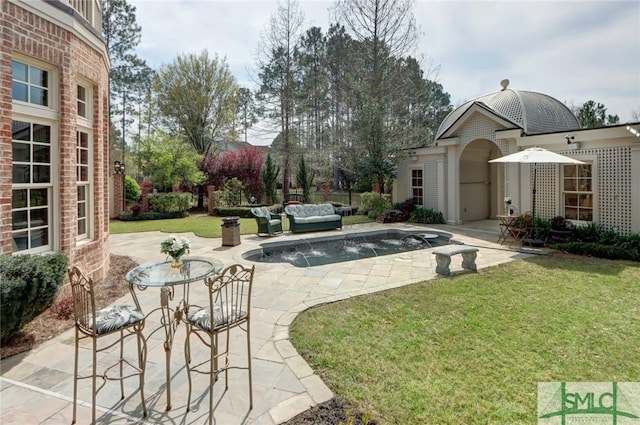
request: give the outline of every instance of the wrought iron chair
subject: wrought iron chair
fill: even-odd
[[[225,373],[225,392],[228,388],[228,369],[248,369],[249,397],[249,410],[253,408],[250,332],[250,314],[252,285],[255,267],[246,268],[239,264],[235,264],[228,267],[215,277],[204,279],[209,293],[209,304],[205,307],[190,306],[190,310],[186,318],[186,329],[185,354],[189,385],[186,411],[190,410],[192,387],[192,373],[204,374],[209,375],[209,423],[212,423],[213,411],[213,386],[220,374]],[[230,331],[236,328],[246,332],[247,354],[247,366],[235,366],[230,364],[229,353]],[[192,366],[191,349],[190,342],[192,336],[196,336],[210,350],[210,355]],[[225,346],[221,348],[219,342],[219,337],[221,333],[225,340]]]
[[[511,229],[511,233],[516,242],[522,245],[524,240],[533,237],[534,217],[530,210],[524,213],[525,214],[520,215],[516,226]]]
[[[75,351],[73,401],[73,413],[72,424],[76,423],[76,411],[78,387],[78,380],[92,378],[92,424],[96,419],[96,394],[104,385],[97,388],[96,379],[120,380],[121,399],[124,399],[124,379],[139,376],[140,393],[143,411],[145,418],[147,414],[144,393],[144,376],[147,350],[146,341],[142,333],[146,319],[138,306],[122,305],[107,307],[96,311],[94,282],[91,278],[87,278],[76,266],[67,272],[71,282],[75,322]],[[90,375],[80,376],[78,371],[79,359],[79,347],[81,340],[91,339],[92,348],[92,371]],[[97,370],[98,362],[97,354],[108,351],[119,343],[119,359],[103,372],[99,374]],[[137,365],[132,364],[129,360],[124,357],[124,340],[131,336],[136,336],[137,342]],[[99,339],[114,335],[118,337],[115,341],[110,339],[100,347],[97,343]],[[119,369],[115,375],[112,369]]]

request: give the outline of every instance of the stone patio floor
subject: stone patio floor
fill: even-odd
[[[288,264],[256,263],[252,302],[251,333],[253,376],[254,408],[249,411],[247,371],[229,371],[229,390],[225,393],[222,381],[214,385],[214,422],[218,424],[279,424],[315,405],[333,398],[332,392],[298,354],[289,340],[289,326],[299,313],[314,306],[436,278],[435,269],[435,259],[427,249],[400,254],[307,268],[298,268]],[[72,329],[29,352],[0,361],[0,424],[70,424],[72,416],[74,333]],[[145,397],[149,414],[143,419],[137,378],[125,380],[125,398],[120,400],[119,384],[114,381],[108,382],[97,394],[97,423],[122,424],[198,424],[208,422],[208,378],[204,376],[193,379],[192,411],[186,412],[187,384],[184,354],[185,327],[181,324],[176,331],[171,358],[171,374],[172,410],[166,410],[165,357],[162,338],[156,334],[149,340],[145,387]],[[404,224],[368,224],[348,226],[341,230],[321,232],[323,236],[343,232],[358,232],[387,228],[437,230],[451,233],[456,241],[479,248],[477,263],[480,272],[487,267],[537,253],[495,243],[500,228],[496,220],[485,220],[462,226],[423,226]],[[242,253],[258,247],[260,243],[318,236],[316,232],[296,235],[286,233],[272,238],[260,238],[254,235],[242,236],[240,245],[233,247],[221,246],[221,239],[207,239],[184,233],[192,243],[191,255],[219,258],[226,266],[234,263],[251,264],[242,258]],[[168,234],[159,232],[110,235],[111,253],[128,256],[140,263],[163,260],[159,250],[160,243]],[[79,382],[78,423],[90,423],[90,379]],[[159,289],[150,288],[138,296],[144,311],[150,311],[159,305]],[[243,334],[231,340],[233,357],[242,362],[246,357]],[[190,301],[205,300],[207,295],[201,281],[190,285]],[[454,257],[451,264],[453,273],[463,273],[461,259]],[[148,318],[145,332],[160,324],[153,315]],[[128,294],[116,303],[132,303]],[[203,344],[193,344],[195,355]]]

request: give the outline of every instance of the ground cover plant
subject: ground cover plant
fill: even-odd
[[[519,260],[473,273],[438,279],[319,307],[303,313],[291,326],[292,343],[338,396],[361,412],[368,412],[380,424],[441,424],[445,423],[484,424],[529,424],[537,422],[537,383],[553,381],[637,381],[640,368],[637,349],[640,345],[640,267],[638,263],[579,257],[557,253],[528,260]]]

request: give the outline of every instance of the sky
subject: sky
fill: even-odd
[[[420,34],[418,45],[412,55],[420,59],[428,79],[438,81],[449,95],[454,106],[479,96],[500,90],[500,80],[510,79],[509,88],[543,93],[557,99],[570,107],[579,106],[589,100],[604,104],[609,114],[618,114],[622,123],[634,121],[634,115],[640,115],[640,2],[634,0],[620,1],[488,1],[416,0],[414,14]],[[256,89],[256,56],[269,20],[278,8],[278,0],[128,0],[136,9],[137,22],[142,27],[141,40],[136,52],[154,69],[172,62],[179,55],[189,53],[197,54],[205,50],[224,58],[241,86]],[[327,33],[334,1],[316,0],[298,0],[299,8],[306,20],[305,30],[316,25]],[[254,132],[251,144],[270,144],[272,136]]]

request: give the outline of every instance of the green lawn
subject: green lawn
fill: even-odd
[[[359,297],[313,309],[302,314],[292,325],[291,335],[294,346],[337,394],[362,412],[367,412],[381,424],[537,424],[537,383],[553,381],[638,381],[640,374],[640,264],[555,254],[527,260],[519,260],[473,273],[432,280],[385,292]]]
[[[212,238],[221,237],[221,227],[222,221],[221,217],[217,217],[205,215],[192,215],[185,218],[177,219],[136,221],[126,221],[112,220],[110,223],[110,234],[130,233],[150,231],[160,231],[168,233],[179,233],[192,232],[196,235],[201,237]],[[255,234],[257,231],[256,219],[247,219],[240,219],[240,226],[241,234]],[[360,215],[343,217],[343,225],[368,222],[372,221],[368,217]],[[288,222],[286,222],[284,227],[288,229]]]

